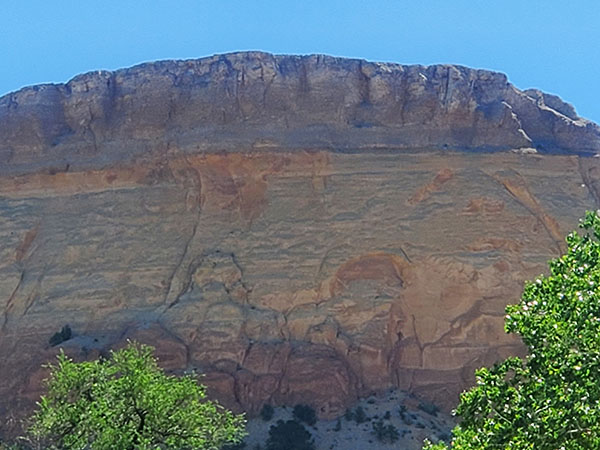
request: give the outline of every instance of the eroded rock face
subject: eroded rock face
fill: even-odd
[[[64,85],[31,88],[0,98],[0,412],[4,417],[28,410],[41,392],[42,363],[52,359],[58,350],[48,346],[48,338],[68,322],[76,335],[63,348],[78,358],[92,358],[133,338],[154,345],[164,366],[172,371],[204,371],[204,380],[228,406],[255,412],[265,403],[312,403],[323,417],[339,414],[359,396],[395,384],[450,407],[471,380],[474,368],[523,351],[519,341],[503,332],[504,305],[518,300],[523,282],[545,271],[547,259],[562,252],[564,234],[575,227],[584,210],[598,207],[600,168],[597,158],[586,157],[600,149],[599,127],[576,116],[571,106],[538,91],[518,91],[503,75],[451,66],[404,66],[320,57],[288,57],[246,52],[192,61],[155,63],[112,73],[101,72],[81,76]]]
[[[3,173],[22,173],[37,167],[53,171],[83,168],[87,169],[155,154],[167,153],[172,146],[190,153],[227,150],[323,148],[333,150],[348,150],[382,148],[506,149],[532,147],[552,151],[594,153],[600,150],[598,126],[577,116],[573,108],[558,98],[536,90],[520,91],[510,84],[503,74],[451,65],[407,66],[319,56],[281,56],[252,52],[216,56],[198,60],[157,62],[114,72],[99,71],[79,76],[64,85],[43,85],[24,89],[0,99],[0,161]]]

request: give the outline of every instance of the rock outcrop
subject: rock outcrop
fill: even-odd
[[[221,151],[303,149],[345,150],[422,148],[492,150],[531,147],[546,151],[591,154],[600,151],[598,126],[577,116],[572,106],[553,96],[534,90],[520,91],[510,84],[503,74],[451,65],[411,66],[384,64],[322,56],[277,56],[254,52],[218,56],[197,60],[156,62],[114,72],[100,71],[79,76],[64,85],[42,85],[24,89],[0,99],[0,161],[3,173],[24,173],[38,167],[56,171],[93,168],[167,152],[171,147],[191,153]]]
[[[546,271],[545,261],[563,251],[563,238],[586,209],[599,207],[600,194],[600,127],[577,116],[573,107],[546,93],[518,90],[501,74],[455,66],[404,66],[318,56],[277,56],[261,53],[241,53],[195,60],[151,63],[124,70],[80,75],[64,85],[34,86],[0,98],[0,414],[6,417],[29,409],[41,392],[42,363],[52,359],[58,348],[48,346],[49,337],[68,323],[75,335],[62,346],[77,358],[93,357],[132,338],[153,344],[165,368],[175,371],[198,370],[207,374],[204,380],[227,405],[255,412],[265,403],[311,402],[323,417],[336,416],[361,395],[396,385],[450,407],[472,379],[473,368],[522,351],[519,341],[503,332],[504,305],[518,299],[524,281]]]

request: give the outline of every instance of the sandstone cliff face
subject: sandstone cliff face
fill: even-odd
[[[600,166],[593,154],[600,151],[600,128],[578,117],[570,105],[539,91],[519,91],[500,74],[452,66],[401,66],[318,56],[296,57],[243,53],[196,60],[154,63],[120,71],[84,74],[66,84],[31,87],[0,98],[0,415],[28,409],[40,393],[41,365],[58,351],[48,347],[48,338],[68,322],[76,335],[64,348],[77,358],[93,357],[132,338],[155,345],[163,365],[174,372],[195,369],[206,373],[205,381],[227,405],[255,412],[264,403],[311,402],[324,417],[339,414],[359,396],[395,384],[450,407],[472,379],[473,369],[522,350],[518,341],[503,332],[504,305],[518,300],[523,282],[545,271],[546,260],[562,251],[564,234],[575,227],[584,210],[599,206]]]
[[[55,170],[90,168],[167,151],[172,146],[187,152],[263,149],[305,149],[352,150],[370,148],[504,149],[533,147],[548,151],[561,151],[592,154],[600,150],[598,126],[577,116],[573,108],[556,97],[534,90],[522,92],[511,85],[504,74],[449,65],[409,66],[375,63],[322,56],[277,56],[261,53],[241,53],[187,61],[168,61],[148,64],[114,72],[99,71],[79,76],[64,85],[43,85],[24,89],[0,99],[0,161],[3,173],[23,173],[37,167]]]

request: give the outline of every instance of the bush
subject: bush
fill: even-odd
[[[269,421],[273,418],[274,414],[274,408],[269,404],[264,404],[262,408],[261,407],[260,415],[263,421]]]
[[[55,346],[60,344],[72,338],[72,331],[69,325],[66,325],[62,327],[61,331],[54,333],[54,335],[50,337],[49,342],[50,346],[54,347]]]
[[[413,419],[410,414],[409,414],[406,412],[401,410],[400,412],[400,416],[405,425],[410,426],[414,424]]]
[[[342,427],[341,421],[338,417],[338,419],[335,426],[333,430],[334,431],[338,432],[341,431]]]
[[[353,413],[352,409],[346,409],[344,416],[345,420],[350,421],[354,420],[354,411]]]
[[[310,434],[303,425],[294,420],[289,420],[285,422],[283,420],[279,420],[276,425],[271,425],[269,432],[269,437],[266,444],[266,450],[315,450],[314,443]]]
[[[365,412],[363,408],[360,405],[355,408],[353,415],[353,417],[356,423],[359,424],[366,422],[368,419],[368,417]]]
[[[373,429],[372,433],[377,439],[379,441],[383,443],[388,443],[390,444],[396,442],[400,437],[397,429],[394,425],[390,424],[385,425],[381,419],[372,424]]]
[[[315,412],[313,408],[307,405],[299,404],[293,408],[293,414],[294,418],[311,426],[315,425],[317,420]]]
[[[440,441],[449,441],[451,438],[451,434],[446,432],[442,432],[438,437]]]
[[[27,447],[25,447],[19,444],[11,444],[0,442],[0,450],[26,450]]]
[[[437,415],[439,411],[439,407],[436,405],[432,403],[423,402],[419,402],[418,408],[430,415],[437,417]]]

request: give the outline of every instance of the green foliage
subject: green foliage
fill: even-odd
[[[390,424],[384,424],[384,421],[381,419],[372,424],[372,433],[376,438],[379,441],[383,443],[388,443],[390,444],[396,442],[400,437],[397,429],[394,425]]]
[[[293,408],[293,414],[294,418],[311,426],[315,425],[317,420],[315,412],[313,408],[307,405],[299,404]]]
[[[350,421],[352,421],[354,418],[354,413],[352,409],[349,408],[345,410],[344,416],[345,420]]]
[[[303,425],[294,420],[283,421],[279,420],[276,425],[271,425],[269,432],[269,437],[266,444],[266,450],[315,450],[315,446],[310,434]]]
[[[354,410],[350,409],[347,409],[343,417],[348,421],[354,421],[358,424],[361,424],[365,422],[369,419],[364,409],[360,404]]]
[[[58,345],[67,340],[71,339],[72,335],[72,331],[69,325],[64,325],[66,326],[63,326],[60,332],[58,332],[54,333],[54,335],[50,337],[49,342],[50,346],[54,347],[54,346]]]
[[[23,447],[18,444],[9,444],[1,442],[0,443],[0,450],[21,450],[25,448]]]
[[[87,362],[75,363],[61,352],[56,365],[50,365],[50,376],[47,382],[48,394],[40,399],[38,411],[33,415],[30,433],[48,448],[102,450],[107,449],[218,449],[227,442],[238,442],[244,434],[244,418],[226,410],[216,403],[206,399],[205,387],[199,384],[194,376],[175,377],[166,375],[158,366],[151,347],[131,343],[128,347],[111,353],[110,358]]]
[[[338,419],[334,428],[333,427],[333,431],[337,432],[341,431],[342,427],[341,421],[338,417]]]
[[[600,218],[594,213],[587,213],[581,224],[582,234],[572,233],[567,236],[568,249],[565,255],[549,263],[550,275],[525,284],[520,304],[507,306],[506,331],[519,334],[530,351],[525,359],[509,358],[490,369],[483,368],[476,372],[476,386],[463,394],[456,412],[461,418],[461,424],[454,429],[451,448],[455,450],[485,449],[578,450],[600,448],[600,328]],[[426,443],[427,450],[442,450],[448,448],[443,442],[435,445]]]
[[[410,414],[406,413],[402,413],[401,416],[400,416],[405,425],[410,426],[412,426],[414,423],[413,417]]]
[[[368,417],[363,407],[359,405],[355,409],[353,414],[353,418],[356,423],[359,424],[366,422],[368,419]]]
[[[261,418],[265,421],[269,421],[273,418],[274,414],[274,408],[269,404],[264,404],[262,408],[261,409],[260,414]]]
[[[418,406],[418,408],[430,415],[434,416],[436,417],[439,411],[439,407],[436,405],[432,403],[424,402],[420,402]]]

